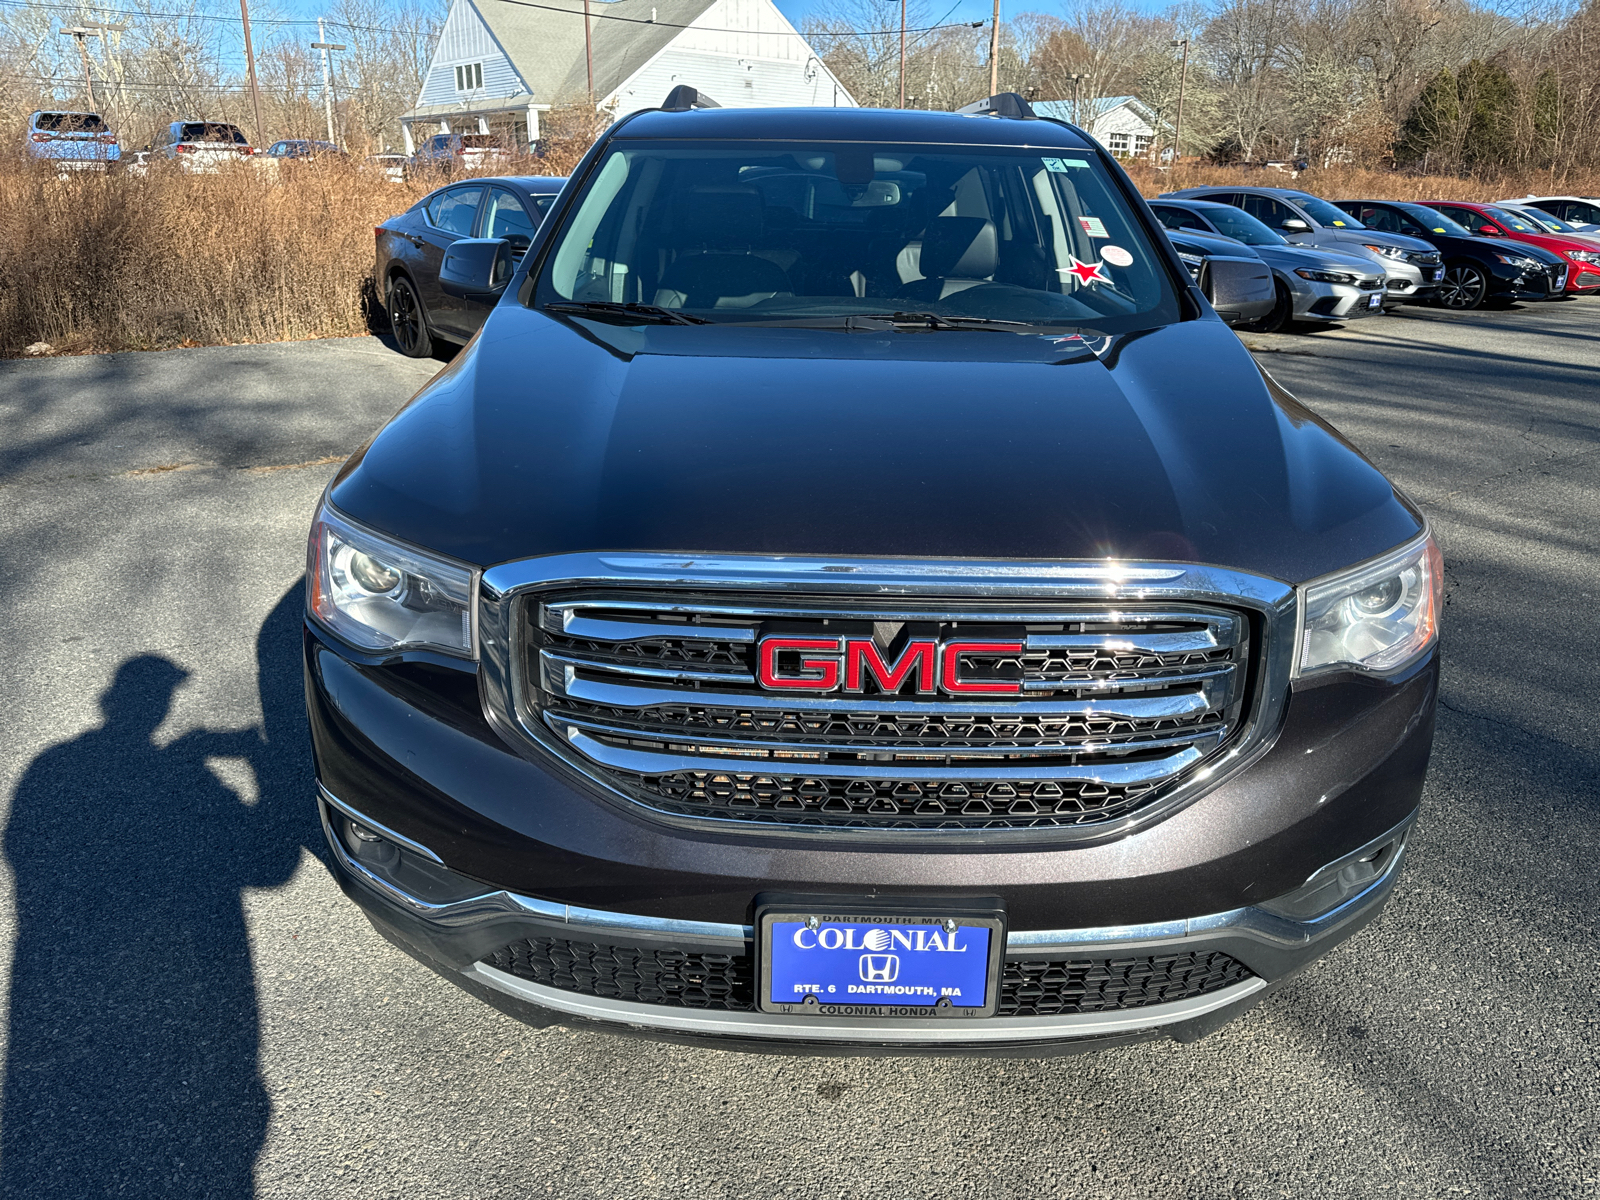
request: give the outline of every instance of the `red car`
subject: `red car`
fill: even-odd
[[[1486,237],[1502,237],[1535,245],[1560,255],[1568,265],[1566,293],[1586,295],[1600,291],[1600,241],[1585,236],[1547,233],[1534,227],[1532,223],[1498,206],[1480,203],[1425,201],[1426,206],[1440,210],[1476,234]]]

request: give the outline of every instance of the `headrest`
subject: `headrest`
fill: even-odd
[[[985,279],[993,276],[998,267],[996,230],[993,221],[977,217],[937,217],[930,221],[923,236],[920,263],[921,274],[927,278]]]
[[[676,218],[677,230],[682,241],[689,245],[705,244],[717,246],[749,245],[759,239],[763,226],[763,198],[756,188],[725,186],[696,188],[679,195]]]

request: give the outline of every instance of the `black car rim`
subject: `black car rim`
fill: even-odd
[[[391,288],[389,308],[393,333],[403,349],[410,350],[417,345],[420,333],[417,307],[409,286],[402,281],[396,281]]]
[[[1476,307],[1483,297],[1485,282],[1482,274],[1472,267],[1460,266],[1449,268],[1446,272],[1440,298],[1445,307],[1467,309]]]

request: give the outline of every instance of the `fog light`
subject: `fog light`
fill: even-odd
[[[399,859],[399,847],[367,827],[347,819],[346,826],[355,857],[365,864],[380,867],[393,866]]]

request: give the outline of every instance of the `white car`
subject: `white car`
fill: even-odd
[[[1582,233],[1600,233],[1600,198],[1576,196],[1539,196],[1529,195],[1523,198],[1499,201],[1498,204],[1535,208],[1551,215]]]
[[[169,123],[153,151],[155,155],[175,160],[188,172],[215,173],[228,164],[245,161],[256,153],[240,127],[229,123],[213,121],[186,120]]]

